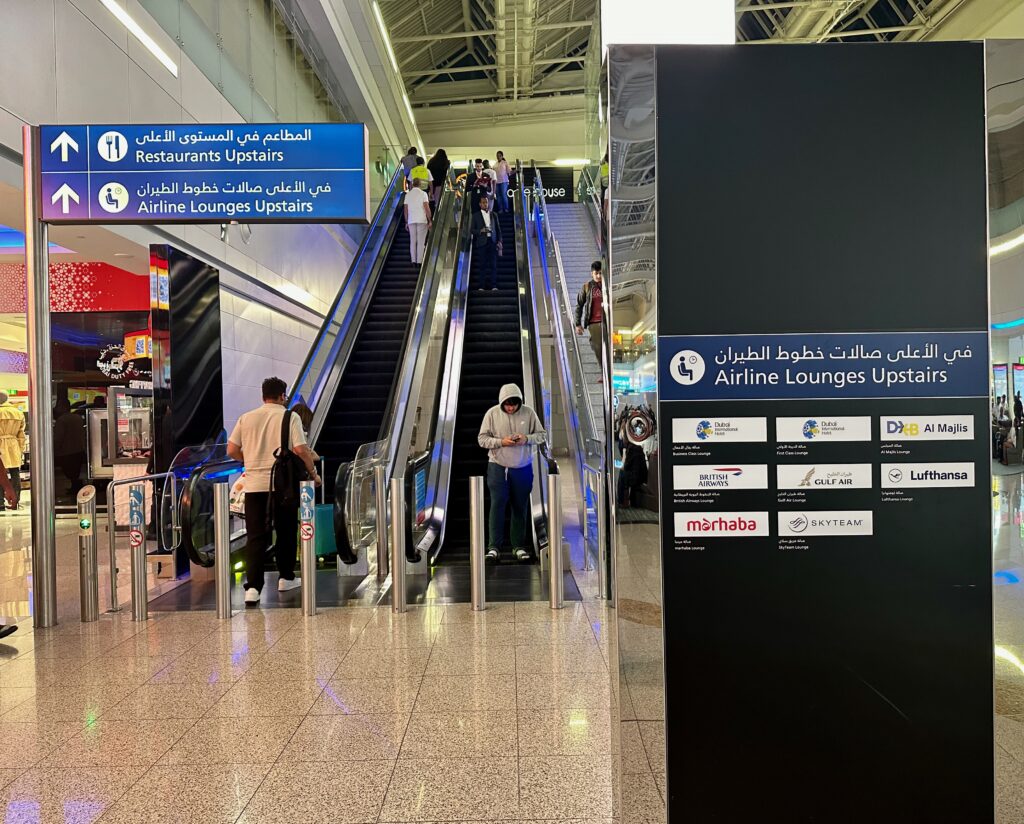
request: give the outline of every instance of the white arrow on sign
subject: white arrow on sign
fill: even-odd
[[[50,152],[53,153],[59,148],[61,152],[61,162],[68,162],[68,152],[69,148],[77,153],[79,151],[79,147],[77,143],[66,131],[62,131],[60,135],[50,144]]]
[[[79,196],[66,182],[51,196],[51,204],[55,204],[59,200],[61,200],[62,214],[69,214],[69,200],[73,200],[77,205],[80,201]]]

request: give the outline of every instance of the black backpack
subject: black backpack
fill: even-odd
[[[290,449],[289,440],[290,420],[294,410],[287,409],[283,416],[281,434],[281,445],[274,453],[275,460],[271,472],[270,485],[274,506],[297,507],[299,503],[299,483],[308,480],[310,476],[304,462]]]

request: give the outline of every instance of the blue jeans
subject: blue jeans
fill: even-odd
[[[513,549],[529,549],[532,545],[530,526],[530,495],[533,484],[533,471],[532,464],[519,468],[507,468],[488,461],[487,482],[490,498],[488,548],[500,549],[507,544],[505,528],[507,506],[511,503],[511,543]]]
[[[495,210],[499,212],[505,212],[509,210],[508,199],[508,183],[497,183]]]

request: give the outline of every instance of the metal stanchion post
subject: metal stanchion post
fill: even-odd
[[[121,611],[118,595],[118,573],[116,539],[116,518],[115,489],[108,487],[107,494],[107,520],[109,555],[110,571],[110,590],[109,594],[110,602],[109,612],[114,613]]]
[[[596,496],[597,544],[598,598],[603,600],[608,598],[606,581],[607,571],[607,539],[605,503],[606,493],[605,485],[607,477],[605,473],[597,473]]]
[[[56,526],[54,491],[54,461],[52,400],[53,395],[51,345],[48,225],[39,220],[42,197],[39,128],[26,125],[22,129],[23,145],[26,282],[27,308],[26,312],[29,373],[29,429],[31,433],[31,471],[32,475],[31,530],[33,626],[40,628],[57,625]]]
[[[557,474],[548,474],[548,537],[549,583],[549,604],[552,609],[563,609],[564,603],[563,553],[562,548],[562,519],[560,489],[561,477]]]
[[[131,570],[132,620],[141,622],[148,620],[148,592],[145,532],[145,484],[139,483],[129,485],[129,541],[131,549]]]
[[[232,570],[230,560],[230,525],[229,486],[226,482],[214,483],[214,533],[215,561],[214,565],[216,600],[216,613],[218,619],[230,619],[232,615],[230,592]]]
[[[584,550],[584,571],[592,571],[594,567],[593,559],[590,552],[590,541],[592,533],[590,525],[590,500],[592,484],[594,474],[589,466],[585,465],[583,470],[584,476],[584,484],[583,488],[584,498],[583,544]]]
[[[387,577],[389,570],[388,541],[387,483],[386,478],[386,467],[382,464],[378,464],[374,470],[375,503],[376,513],[377,566],[377,580],[383,580]]]
[[[391,532],[390,540],[392,587],[392,613],[406,613],[408,608],[406,601],[405,548],[405,495],[403,478],[392,478],[390,488]]]
[[[471,602],[473,611],[486,610],[485,564],[485,549],[484,480],[482,476],[474,476],[469,478],[470,522],[470,560],[471,582]]]
[[[80,598],[82,622],[92,622],[98,620],[99,608],[99,591],[97,550],[95,532],[96,500],[95,486],[89,485],[82,488],[77,495],[80,562]]]
[[[316,563],[315,540],[315,489],[313,481],[302,481],[300,485],[299,493],[300,507],[299,531],[300,535],[300,565],[302,611],[304,616],[313,616],[316,612]]]

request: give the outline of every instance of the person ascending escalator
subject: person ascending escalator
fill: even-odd
[[[533,462],[536,446],[546,443],[546,434],[542,423],[533,409],[523,404],[521,390],[514,383],[501,386],[498,405],[490,408],[483,418],[478,436],[478,444],[488,451],[487,483],[490,496],[490,502],[487,559],[495,563],[499,558],[500,550],[506,543],[506,510],[511,503],[511,543],[515,560],[528,562],[532,556],[527,546],[531,543],[530,516],[530,495],[533,484]]]

